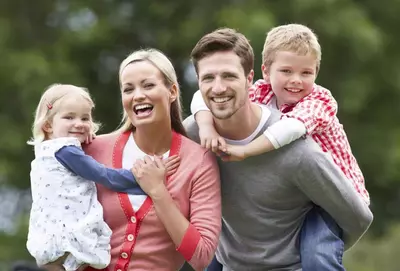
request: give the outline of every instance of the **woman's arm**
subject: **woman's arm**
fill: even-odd
[[[147,157],[143,163],[139,165],[135,165],[133,169],[142,188],[152,199],[158,217],[163,224],[176,246],[178,250],[195,270],[204,270],[210,263],[217,247],[219,235],[221,228],[221,200],[219,170],[214,156],[209,150],[203,154],[201,165],[196,172],[192,182],[192,189],[190,197],[190,216],[189,221],[184,217],[170,195],[164,184],[160,185],[160,181],[149,184],[156,178],[148,176],[146,179],[144,172],[156,171],[150,164],[153,162]],[[161,164],[155,160],[158,168],[162,168]]]

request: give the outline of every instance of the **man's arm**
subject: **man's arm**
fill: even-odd
[[[82,149],[75,146],[65,146],[55,153],[56,159],[65,167],[69,170],[85,179],[99,183],[115,191],[136,195],[146,195],[137,183],[135,178],[130,170],[120,169],[115,169],[107,168],[98,162],[90,156],[85,154]]]
[[[312,202],[321,207],[331,215],[342,229],[344,233],[345,248],[347,249],[354,245],[362,236],[366,232],[373,220],[373,215],[367,205],[356,191],[351,181],[346,178],[344,174],[334,162],[328,153],[324,153],[315,146],[309,146],[309,151],[305,151],[301,157],[301,161],[295,179],[297,185]],[[305,144],[313,144],[310,141]]]

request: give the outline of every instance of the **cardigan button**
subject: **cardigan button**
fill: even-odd
[[[129,241],[133,241],[134,239],[134,235],[133,234],[129,234],[127,237],[128,242]]]
[[[136,217],[134,216],[133,215],[130,219],[132,223],[136,223]]]
[[[121,256],[123,259],[127,259],[128,258],[128,254],[126,252],[122,252],[121,255]]]

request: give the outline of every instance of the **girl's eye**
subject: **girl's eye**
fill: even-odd
[[[125,93],[128,93],[133,91],[133,88],[127,88],[123,89],[124,94]]]
[[[154,84],[152,83],[147,83],[149,84],[145,84],[144,87],[144,88],[148,89],[154,87]]]
[[[286,69],[282,69],[281,72],[286,73],[290,73],[290,70]]]
[[[82,121],[89,121],[91,119],[87,117],[84,118],[82,118]]]

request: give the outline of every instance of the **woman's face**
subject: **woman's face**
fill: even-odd
[[[158,68],[148,61],[136,61],[126,66],[120,76],[123,107],[133,125],[137,128],[141,126],[158,124],[164,122],[170,122],[170,107],[172,102],[176,99],[177,89],[175,85],[168,87],[165,84],[164,76]]]

